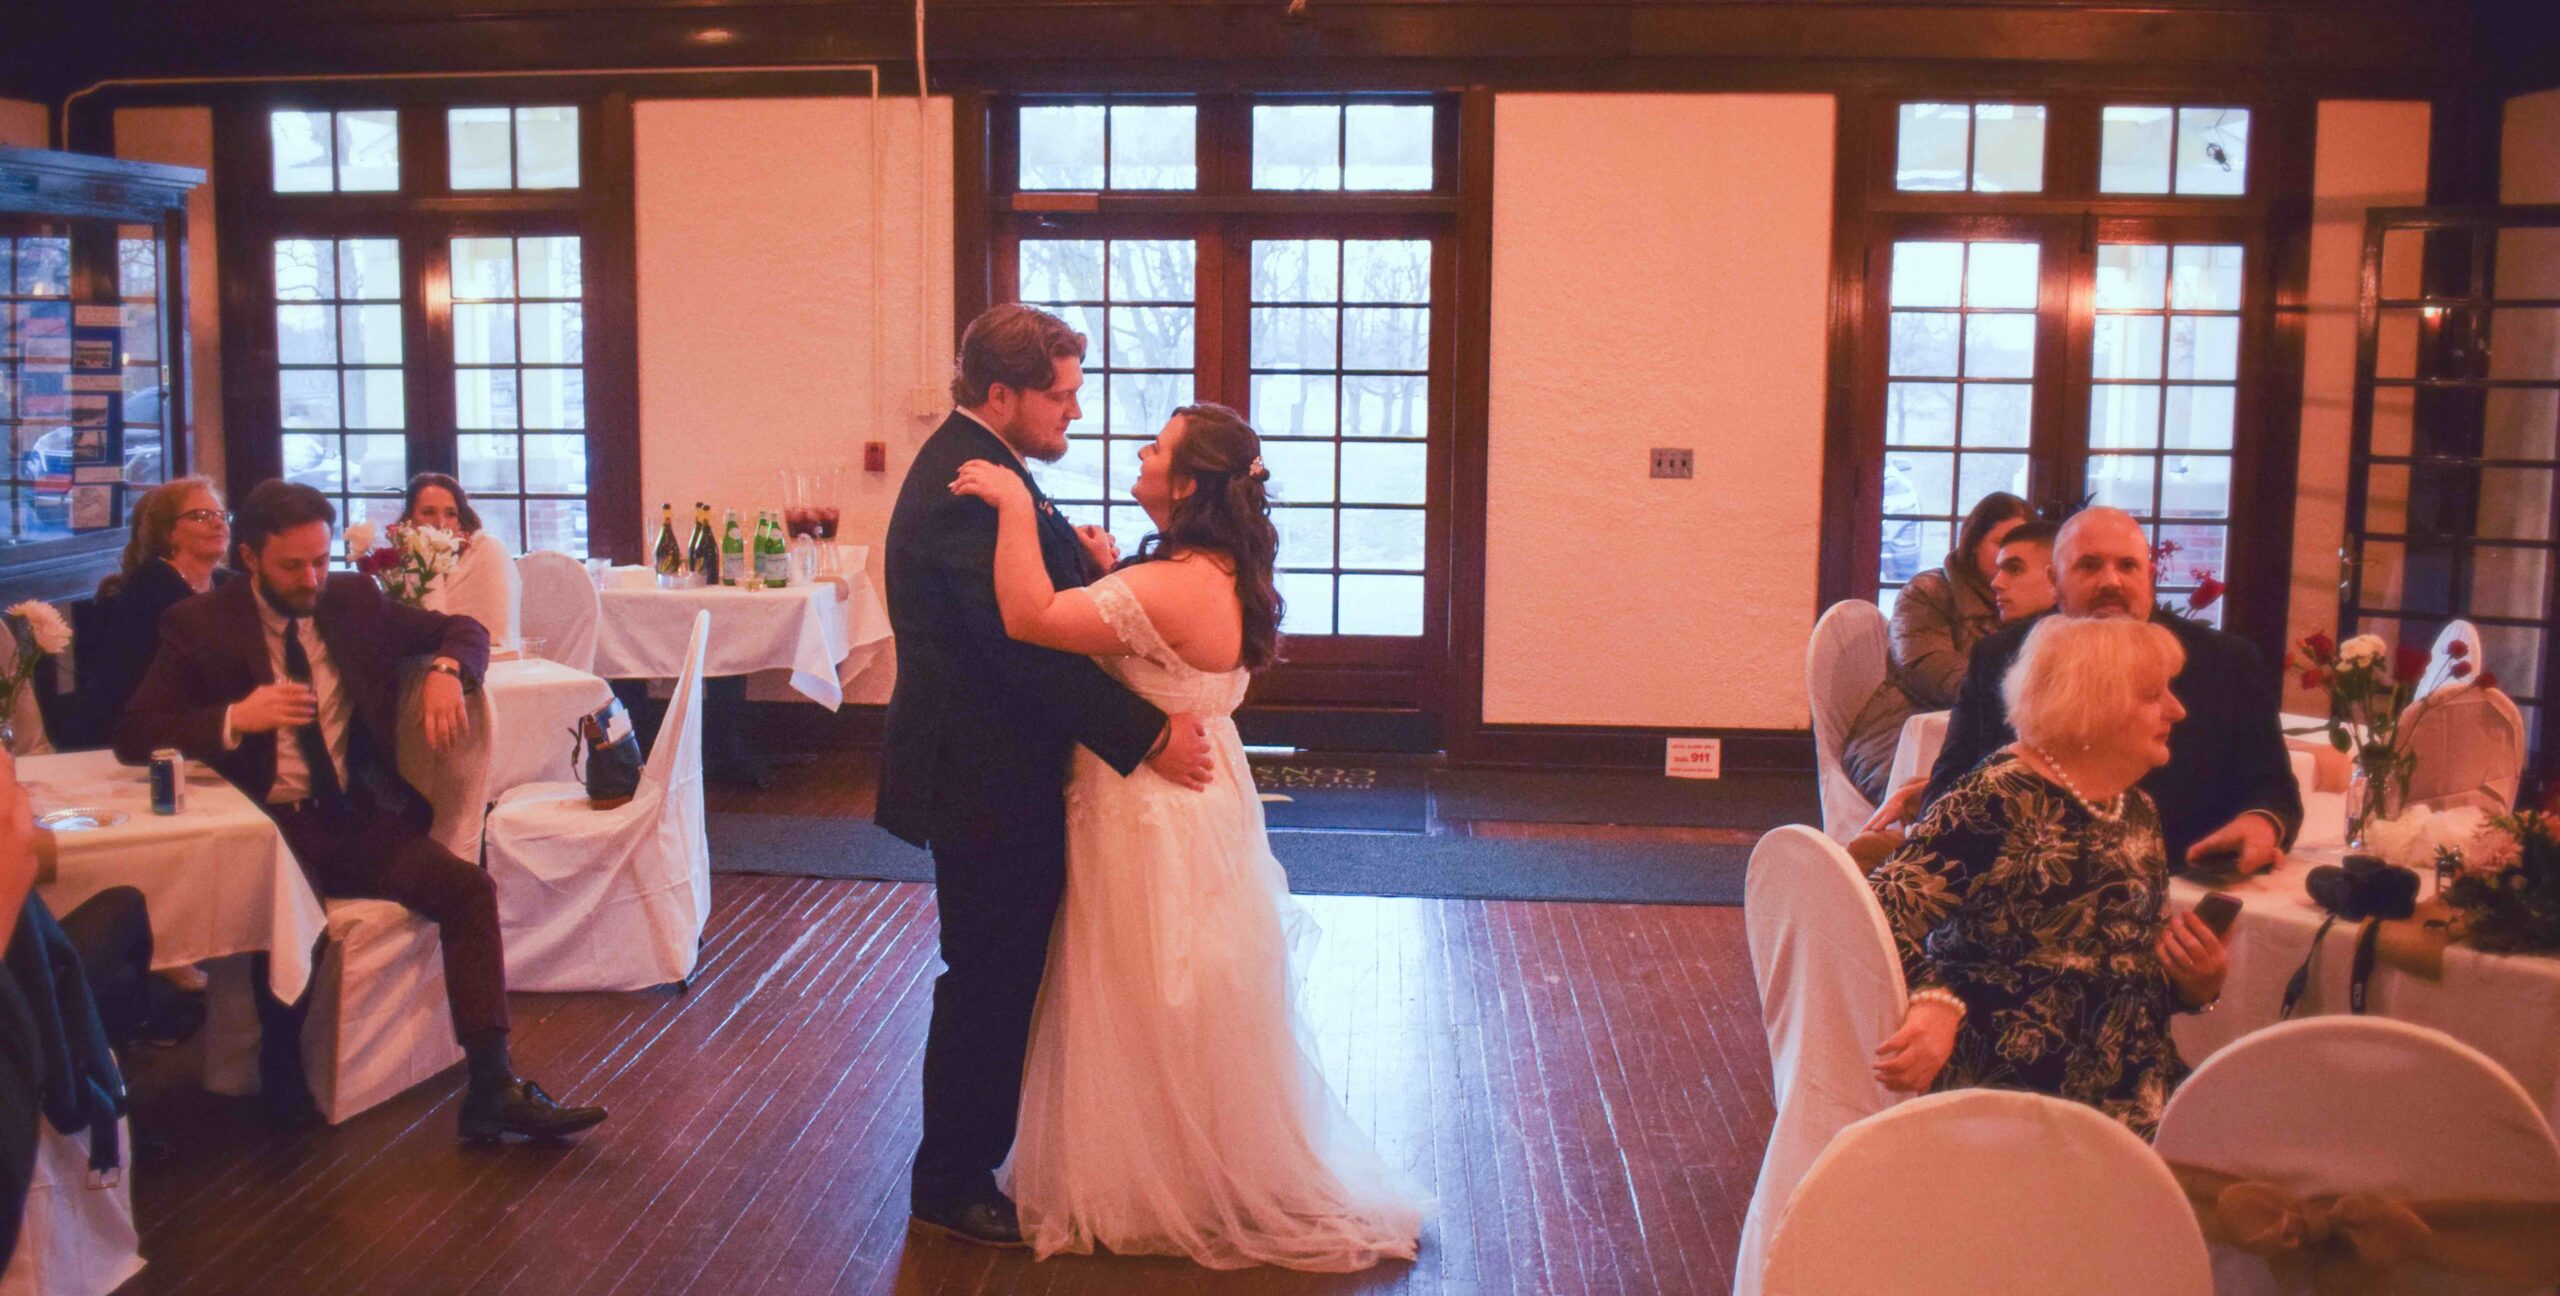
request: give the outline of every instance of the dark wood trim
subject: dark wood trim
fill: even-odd
[[[1815,767],[1813,739],[1809,730],[1697,727],[1594,727],[1527,725],[1485,725],[1476,732],[1474,748],[1463,763],[1452,753],[1451,765],[1472,768],[1662,770],[1668,738],[1719,738],[1723,744],[1723,769],[1735,773],[1811,773]]]
[[[282,447],[274,431],[278,422],[273,321],[260,319],[273,294],[272,251],[260,249],[254,199],[268,152],[262,116],[248,104],[232,103],[214,106],[214,193],[219,263],[223,268],[219,284],[223,345],[221,349],[225,488],[228,498],[239,499],[250,485],[282,474]]]
[[[2256,333],[2261,376],[2256,395],[2260,415],[2246,441],[2254,458],[2244,467],[2235,454],[2232,542],[2233,570],[2246,578],[2231,581],[2225,627],[2256,644],[2271,663],[2284,661],[2290,639],[2290,618],[2310,283],[2310,243],[2317,134],[2317,102],[2306,98],[2287,98],[2268,108],[2271,135],[2279,145],[2262,171],[2271,190],[2259,264],[2250,268],[2249,288],[2267,294],[2270,309],[2245,317],[2244,327]]]
[[[1822,510],[1818,556],[1815,616],[1836,602],[1869,597],[1860,591],[1874,583],[1861,575],[1858,558],[1874,552],[1878,541],[1865,533],[1877,529],[1878,493],[1862,442],[1860,353],[1866,337],[1870,234],[1867,197],[1875,113],[1863,100],[1846,96],[1835,99],[1835,145],[1833,157],[1833,229],[1827,323]]]
[[[990,144],[993,110],[987,93],[965,89],[955,94],[951,111],[954,140],[953,189],[953,273],[954,301],[952,351],[957,354],[959,337],[971,321],[994,304],[993,266],[995,261],[990,244],[993,208],[990,196],[994,182]]]
[[[587,229],[589,270],[587,293],[603,327],[587,329],[587,447],[590,553],[627,564],[644,560],[638,330],[637,326],[636,171],[634,100],[618,90],[605,95],[590,115],[596,163],[586,175],[597,192]]]
[[[1452,369],[1457,405],[1447,470],[1449,531],[1449,663],[1444,674],[1447,724],[1446,748],[1453,766],[1475,764],[1485,751],[1486,733],[1483,711],[1488,532],[1490,364],[1493,195],[1498,160],[1495,156],[1495,92],[1485,85],[1473,85],[1460,94],[1456,178],[1460,200],[1451,298],[1455,341]]]

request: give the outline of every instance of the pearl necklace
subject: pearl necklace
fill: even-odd
[[[2063,766],[2048,752],[2039,745],[2031,743],[2022,743],[2025,747],[2036,755],[2052,772],[2055,779],[2073,799],[2095,818],[2107,822],[2115,821],[2122,813],[2124,797],[2120,791],[2104,809],[2085,795]]]

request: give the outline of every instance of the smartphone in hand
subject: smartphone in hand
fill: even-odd
[[[2210,893],[2201,898],[2194,911],[2218,940],[2225,940],[2242,908],[2241,902],[2230,894]]]

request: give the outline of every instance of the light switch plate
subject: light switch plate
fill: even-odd
[[[1693,475],[1693,451],[1689,448],[1668,448],[1656,447],[1650,451],[1650,477],[1658,479],[1690,479]]]

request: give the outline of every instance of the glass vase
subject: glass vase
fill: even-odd
[[[2399,811],[2400,789],[2396,757],[2388,752],[2360,756],[2353,763],[2345,795],[2346,843],[2350,853],[2371,854],[2368,838],[2372,825],[2394,819]]]

